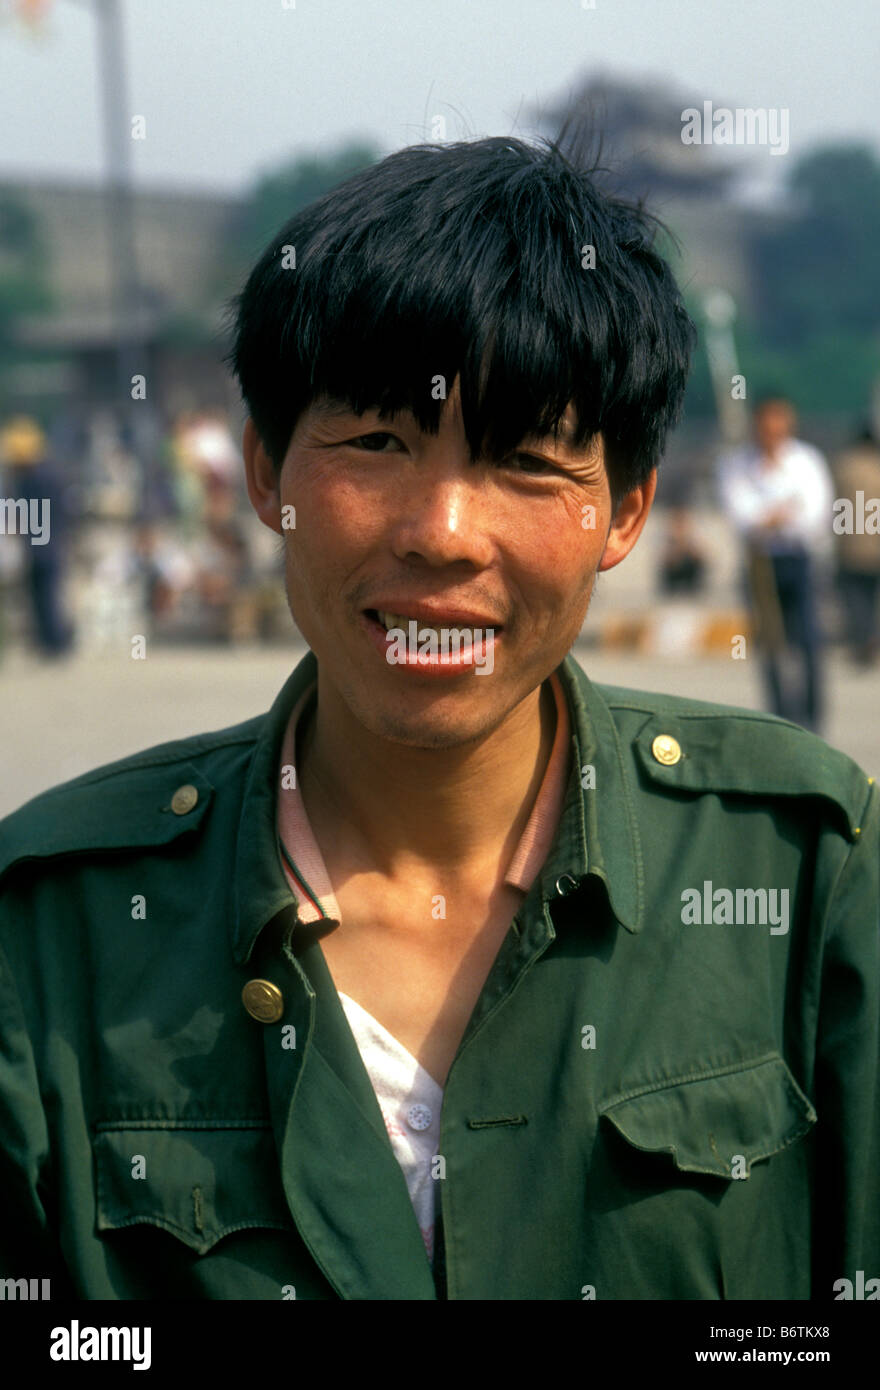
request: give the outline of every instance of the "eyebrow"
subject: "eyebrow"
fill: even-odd
[[[348,417],[360,418],[355,410],[345,402],[335,398],[330,400],[312,403],[311,410],[316,420],[329,420]],[[566,445],[571,443],[575,434],[575,425],[564,420],[555,434],[550,431],[543,435],[526,435],[523,439],[532,439],[539,443],[554,442],[561,442]],[[375,407],[369,407],[364,413],[369,413],[372,408],[379,416],[390,420],[392,416],[385,416]]]

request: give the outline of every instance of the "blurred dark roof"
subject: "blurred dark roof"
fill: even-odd
[[[692,103],[655,78],[640,82],[598,74],[583,78],[567,98],[533,110],[532,114],[546,134],[558,138],[564,123],[569,121],[561,147],[571,157],[596,158],[601,137],[601,164],[609,168],[615,188],[630,197],[720,198],[734,179],[734,171],[720,160],[715,146],[687,145],[682,142],[682,112]]]

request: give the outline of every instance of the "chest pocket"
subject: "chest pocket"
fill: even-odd
[[[685,1173],[709,1174],[723,1178],[748,1178],[752,1164],[777,1154],[804,1136],[817,1121],[816,1110],[796,1082],[782,1056],[770,1054],[753,1061],[709,1074],[689,1076],[600,1105],[600,1114],[636,1149],[670,1155],[675,1168]]]
[[[98,1232],[146,1224],[168,1231],[201,1256],[225,1236],[245,1228],[262,1227],[291,1231],[295,1229],[282,1189],[272,1128],[249,1122],[217,1120],[185,1123],[161,1121],[143,1122],[137,1126],[105,1121],[96,1126],[95,1152]]]

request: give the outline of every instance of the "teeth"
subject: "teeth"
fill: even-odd
[[[475,640],[473,628],[452,624],[447,627],[440,628],[413,620],[417,622],[419,632],[435,633],[439,640],[443,631],[450,631],[455,628],[473,645]],[[394,629],[402,629],[408,636],[410,618],[405,616],[388,612],[379,612],[378,617],[386,630]]]
[[[380,620],[387,629],[396,628],[401,628],[406,632],[408,629],[408,619],[400,615],[393,614],[389,612],[380,612],[379,615]]]

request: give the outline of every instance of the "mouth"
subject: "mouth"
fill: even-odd
[[[441,632],[457,630],[466,633],[491,631],[499,632],[502,626],[490,618],[460,611],[448,611],[440,613],[429,613],[415,604],[410,612],[401,613],[388,610],[372,609],[365,610],[366,615],[374,621],[380,623],[386,630],[399,629],[408,632],[410,623],[415,622],[420,630]]]
[[[381,653],[389,666],[424,675],[452,675],[473,670],[478,674],[489,673],[494,667],[494,654],[502,629],[471,614],[449,612],[419,616],[417,607],[415,612],[399,613],[388,610],[368,609],[363,611],[362,618],[373,644]]]

